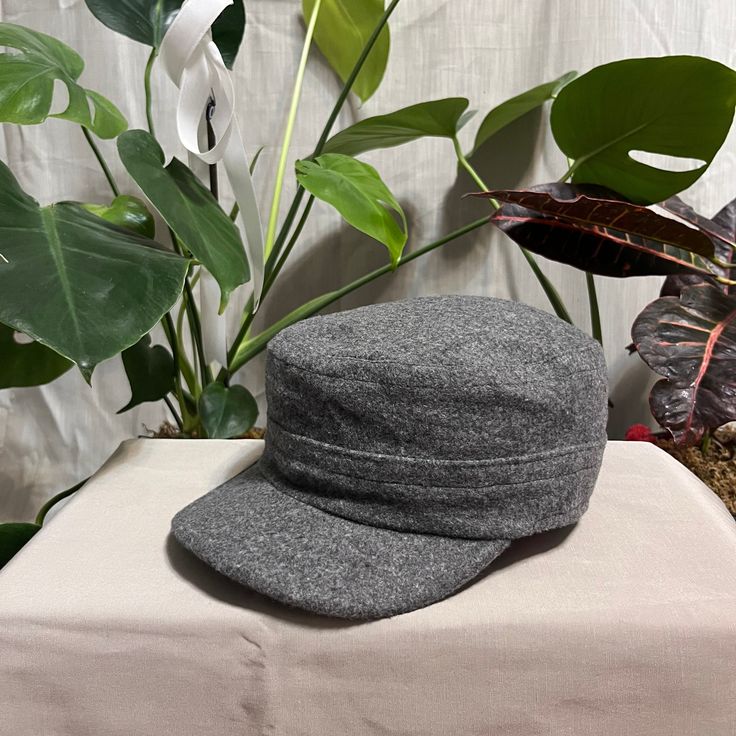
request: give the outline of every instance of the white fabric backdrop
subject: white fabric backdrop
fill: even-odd
[[[483,113],[506,98],[572,69],[582,72],[597,64],[625,57],[672,54],[700,54],[736,67],[736,7],[731,0],[619,0],[404,0],[392,18],[392,52],[384,84],[365,106],[347,105],[338,126],[427,99],[464,95],[481,114],[462,133],[467,148]],[[118,417],[114,412],[128,400],[126,381],[118,358],[97,368],[91,390],[74,370],[47,387],[0,391],[0,520],[29,518],[43,499],[93,472],[123,439],[156,427],[165,416],[163,405],[148,405]],[[266,146],[255,176],[263,208],[267,211],[280,138],[303,35],[299,0],[251,0],[245,42],[236,66],[240,116],[251,156],[260,145]],[[515,246],[490,228],[475,233],[351,295],[338,306],[343,308],[410,295],[442,293],[486,294],[517,299],[547,309],[546,299]],[[88,61],[82,82],[111,98],[128,117],[131,127],[146,127],[141,82],[148,49],[113,33],[97,22],[80,0],[0,0],[0,18],[58,36]],[[462,193],[475,189],[466,177],[457,178],[452,149],[448,141],[428,140],[369,156],[404,206],[411,220],[411,246],[418,246],[483,213],[484,203],[458,199]],[[100,202],[108,196],[105,182],[78,128],[60,120],[33,127],[3,126],[0,153],[27,190],[43,202],[64,198]],[[270,321],[318,293],[344,283],[386,261],[384,249],[343,226],[327,207],[318,205],[289,266],[261,311],[260,323]],[[643,363],[625,352],[632,318],[658,293],[659,279],[602,280],[598,280],[613,403],[610,435],[618,438],[629,423],[648,419],[646,397],[652,378]],[[566,167],[548,132],[545,115],[530,114],[488,147],[481,172],[494,187],[556,180]],[[318,53],[312,52],[293,149],[295,156],[310,152],[340,86]],[[685,198],[708,215],[735,195],[733,135],[712,168]],[[545,261],[542,265],[563,294],[577,323],[588,330],[587,297],[582,273]],[[159,136],[170,155],[176,153],[172,109],[176,92],[159,68],[154,74],[155,110]],[[262,361],[257,360],[241,378],[262,400]],[[113,145],[103,144],[115,174],[130,193],[136,192],[115,156]],[[238,309],[230,310],[230,320],[237,323]]]

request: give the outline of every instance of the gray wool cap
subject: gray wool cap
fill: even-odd
[[[352,619],[374,619],[412,611],[443,599],[480,574],[515,539],[572,524],[585,512],[598,475],[606,442],[607,386],[605,362],[599,344],[576,328],[545,312],[514,302],[484,297],[442,296],[392,302],[309,319],[283,330],[268,346],[266,388],[269,411],[264,457],[255,465],[180,511],[171,522],[174,536],[184,546],[221,573],[283,603],[321,614]]]

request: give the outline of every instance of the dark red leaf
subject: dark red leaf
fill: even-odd
[[[678,197],[674,196],[663,202],[659,206],[698,228],[710,238],[713,244],[716,258],[727,263],[732,263],[734,256],[733,242],[736,237],[736,199],[724,207],[711,219],[704,217]],[[731,278],[730,273],[736,274],[736,270],[721,268],[707,260],[700,263],[714,275],[698,277],[692,275],[682,276],[668,276],[662,287],[661,296],[678,296],[685,286],[705,281],[716,285],[725,293],[736,294],[736,286],[718,284],[714,276]]]
[[[499,190],[476,195],[495,198],[505,203],[493,216],[492,221],[518,244],[533,252],[596,274],[618,277],[688,273],[708,275],[709,271],[695,254],[713,255],[713,245],[708,237],[696,230],[674,220],[657,214],[647,208],[631,204],[609,190],[596,187],[552,183],[525,190]]]
[[[707,282],[684,288],[679,297],[662,297],[647,306],[634,322],[631,335],[637,351],[653,370],[664,377],[653,387],[650,397],[650,406],[655,419],[671,432],[677,443],[688,444],[699,441],[706,430],[711,430],[736,419],[736,297],[725,294],[717,287]]]

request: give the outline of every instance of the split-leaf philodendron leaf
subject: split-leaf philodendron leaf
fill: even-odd
[[[127,123],[120,111],[106,98],[77,84],[84,67],[83,59],[72,49],[56,39],[45,34],[14,24],[0,22],[0,44],[15,50],[0,54],[0,122],[23,124],[40,124],[49,117],[57,117],[84,126],[101,138],[113,138],[126,129]],[[67,88],[69,101],[65,110],[52,114],[55,80],[60,80]]]
[[[550,82],[539,85],[503,102],[490,111],[483,120],[477,132],[473,147],[468,157],[474,155],[482,145],[504,128],[533,110],[539,108],[547,101],[556,97],[560,90],[575,77],[577,73],[572,71]]]
[[[175,384],[176,366],[170,352],[162,345],[151,346],[151,335],[144,335],[137,343],[124,351],[121,356],[131,390],[131,397],[129,402],[116,413],[121,414],[142,403],[161,400],[174,390]]]
[[[296,168],[298,182],[314,196],[332,205],[350,225],[385,245],[389,252],[392,263],[395,267],[401,256],[408,237],[406,220],[403,210],[375,169],[367,164],[351,157],[340,154],[325,154],[313,160],[297,161]],[[400,218],[401,226],[397,221],[394,213]]]
[[[562,150],[574,162],[572,182],[600,184],[639,204],[650,204],[664,200],[693,184],[705,171],[724,141],[732,123],[736,101],[736,72],[718,62],[695,56],[672,56],[657,58],[628,59],[599,66],[567,84],[559,93],[551,108],[551,126],[556,141]],[[684,171],[666,170],[632,159],[631,152],[671,156],[704,162],[694,168]]]
[[[656,420],[671,432],[677,443],[690,444],[700,441],[704,433],[736,419],[736,297],[725,294],[713,284],[703,283],[683,288],[679,297],[662,297],[648,305],[637,318],[632,328],[634,346],[644,361],[663,378],[652,388],[649,405]]]
[[[166,32],[182,6],[184,0],[85,0],[87,6],[97,19],[113,30],[134,40],[152,47],[159,48]],[[212,36],[228,68],[232,68],[244,34],[245,24],[245,12],[243,0],[235,0],[234,4],[225,9],[212,26]]]
[[[226,439],[240,436],[253,426],[258,416],[258,406],[253,396],[245,387],[238,385],[226,387],[222,384],[215,382],[210,384],[203,390],[198,403],[199,413],[208,438],[213,439]]]
[[[356,2],[345,2],[345,0],[322,0],[315,28],[314,39],[321,52],[342,81],[346,81],[366,44],[384,12],[384,0],[360,0]],[[390,39],[388,24],[381,31],[375,44],[356,79],[352,89],[363,102],[370,98],[379,86],[383,78],[389,57]],[[305,22],[309,21],[315,5],[315,0],[302,0],[302,8]]]
[[[355,156],[367,151],[398,146],[425,137],[444,137],[452,139],[474,113],[466,111],[469,103],[466,98],[458,97],[424,102],[400,109],[388,114],[367,118],[341,131],[327,141],[323,149],[323,153],[337,153]]]
[[[36,342],[19,342],[15,337],[16,331],[0,323],[0,389],[42,385],[50,382],[70,369],[73,364],[68,360],[52,350]]]
[[[155,139],[143,130],[131,130],[120,136],[117,143],[121,160],[130,174],[182,243],[207,269],[219,284],[221,291],[221,312],[225,308],[232,290],[249,280],[250,273],[245,250],[236,226],[221,208],[211,193],[186,166],[175,158],[166,166],[163,152]]]
[[[150,330],[173,305],[181,293],[189,261],[164,250],[153,241],[113,225],[72,203],[62,203],[42,207],[22,190],[6,165],[0,165],[0,321],[47,346],[76,363],[88,381],[96,364],[131,346]]]
[[[155,220],[143,202],[138,198],[128,195],[118,195],[110,205],[88,204],[81,205],[84,209],[113,224],[130,230],[146,237],[153,238],[155,234]]]

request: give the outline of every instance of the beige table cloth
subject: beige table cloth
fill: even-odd
[[[178,547],[168,535],[170,518],[179,508],[254,462],[263,450],[260,441],[137,440],[124,443],[98,474],[0,574],[0,733],[15,736],[266,736],[733,736],[736,732],[736,525],[719,500],[680,464],[647,443],[610,443],[589,510],[577,526],[515,543],[479,581],[444,602],[409,614],[372,623],[346,623],[292,611],[226,580]]]

